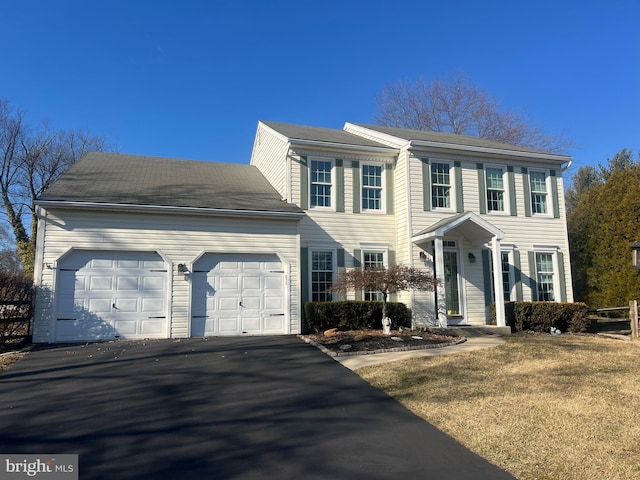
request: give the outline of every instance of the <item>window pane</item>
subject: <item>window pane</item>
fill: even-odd
[[[432,203],[434,208],[450,208],[450,187],[442,186],[435,186],[435,184],[432,188]]]
[[[504,192],[495,190],[487,190],[487,207],[489,211],[504,211]]]
[[[536,263],[538,287],[538,301],[554,301],[555,299],[554,293],[553,270],[553,254],[536,253]]]
[[[511,274],[509,260],[509,253],[501,253],[501,264],[503,285],[504,300],[509,301],[511,297],[510,293],[511,291]]]
[[[375,268],[384,268],[383,253],[381,252],[363,252],[363,267],[366,271],[366,269]],[[378,291],[364,291],[364,300],[369,301],[382,301],[382,293]]]
[[[530,178],[531,192],[546,193],[546,174],[543,172],[530,172]]]
[[[486,173],[487,188],[496,189],[503,189],[503,173],[502,169],[494,168],[487,168]]]
[[[381,177],[382,177],[382,166],[367,165],[363,165],[362,169],[363,175],[363,186],[372,186],[381,187],[382,185]]]
[[[312,301],[330,301],[333,299],[330,289],[333,283],[333,255],[331,251],[325,251],[323,252],[317,251],[312,253],[312,268],[311,277]]]
[[[310,202],[312,207],[331,207],[331,161],[314,161],[311,162],[311,189]]]
[[[441,163],[431,163],[431,178],[432,184],[437,185],[450,185],[450,181],[449,164]]]
[[[363,188],[362,208],[370,210],[381,210],[381,189]]]
[[[382,188],[382,166],[376,165],[362,165],[362,208],[365,210],[381,210],[382,206],[381,198]]]

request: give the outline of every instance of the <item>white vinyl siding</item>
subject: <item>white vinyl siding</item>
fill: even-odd
[[[189,337],[190,324],[191,288],[189,278],[177,272],[177,264],[185,264],[191,269],[191,263],[205,252],[232,253],[254,253],[277,254],[286,269],[287,312],[287,333],[297,333],[301,332],[297,258],[299,254],[297,231],[297,222],[277,219],[247,219],[184,215],[127,213],[101,211],[99,215],[92,211],[50,209],[46,213],[46,222],[40,222],[45,227],[38,232],[43,235],[41,256],[44,267],[36,278],[38,289],[33,327],[34,342],[50,342],[49,336],[52,317],[56,313],[51,302],[51,295],[55,287],[57,262],[73,245],[74,249],[137,251],[143,249],[158,252],[169,264],[169,283],[167,293],[170,299],[169,320],[170,331],[166,332],[168,337]],[[257,236],[261,242],[256,243]]]
[[[288,160],[284,161],[287,155],[288,149],[288,142],[276,135],[269,129],[262,126],[257,130],[252,153],[251,164],[257,167],[283,198],[290,199],[290,188],[287,184],[287,164]]]

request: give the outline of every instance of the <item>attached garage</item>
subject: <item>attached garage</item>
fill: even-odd
[[[221,254],[209,253],[204,255],[194,263],[192,277],[193,286],[191,307],[192,311],[191,336],[259,334],[288,334],[288,322],[285,281],[286,277],[285,265],[276,254]]]
[[[56,341],[82,341],[116,339],[167,338],[167,302],[168,268],[157,252],[75,250],[62,258],[57,269],[57,305],[54,329]]]

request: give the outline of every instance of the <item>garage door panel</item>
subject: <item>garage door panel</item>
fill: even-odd
[[[280,260],[274,254],[207,254],[194,264],[193,290],[192,309],[192,335],[238,335],[245,334],[286,333],[284,308],[285,302],[284,269]],[[272,321],[266,319],[272,314],[283,315]],[[201,318],[207,317],[206,322]],[[202,310],[203,305],[207,311]],[[204,302],[205,292],[207,296]],[[231,317],[231,311],[235,316]]]
[[[167,328],[166,308],[167,269],[157,253],[153,252],[127,252],[75,251],[62,263],[58,278],[58,319],[72,319],[56,321],[56,339],[61,341],[70,340],[95,340],[115,338],[127,338],[166,337]],[[159,267],[153,270],[145,267],[148,265]],[[149,321],[149,315],[160,317]]]

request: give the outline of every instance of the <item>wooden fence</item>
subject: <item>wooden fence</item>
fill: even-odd
[[[597,315],[590,315],[591,323],[590,331],[597,332],[604,332],[626,334],[630,334],[632,339],[639,339],[638,303],[637,299],[629,302],[629,306],[621,307],[615,307],[596,309]],[[619,316],[613,317],[610,315],[616,312],[625,312],[629,312],[628,316]]]

